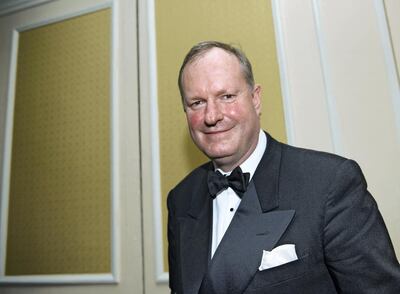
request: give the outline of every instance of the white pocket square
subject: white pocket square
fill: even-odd
[[[279,246],[270,251],[263,250],[263,254],[261,262],[259,269],[259,271],[261,271],[281,265],[294,261],[298,259],[297,254],[296,256],[295,245],[293,244],[286,244]]]

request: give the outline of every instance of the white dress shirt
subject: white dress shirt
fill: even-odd
[[[218,194],[218,195],[213,201],[213,218],[212,239],[211,256],[212,258],[230,223],[241,201],[237,194],[230,187]],[[250,182],[258,165],[267,147],[267,138],[264,132],[260,130],[257,146],[253,152],[240,166],[244,174],[246,172],[250,173]],[[225,175],[230,175],[231,172],[226,173],[219,169],[216,169]]]

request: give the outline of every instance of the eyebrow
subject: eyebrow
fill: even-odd
[[[214,96],[218,97],[224,94],[232,94],[237,95],[241,92],[240,89],[230,89],[225,88],[218,90]],[[189,102],[190,101],[201,99],[206,99],[201,96],[195,95],[191,97],[187,95],[185,100]]]
[[[233,89],[225,89],[218,91],[216,97],[220,96],[224,94],[230,94],[237,95],[241,93],[242,92],[241,90],[236,88],[231,88]]]
[[[217,97],[227,93],[232,92],[227,90],[228,89],[222,89],[220,90],[216,93],[216,95]]]

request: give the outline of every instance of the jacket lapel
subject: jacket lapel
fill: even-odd
[[[272,210],[279,207],[279,173],[281,154],[281,146],[268,135],[268,147],[262,158],[234,217],[214,255],[200,289],[200,293],[216,293],[220,294],[227,293],[243,293],[260,267],[263,250],[272,250],[275,246],[289,225],[295,214],[295,210]]]
[[[202,178],[203,183],[199,185],[195,195],[192,196],[192,202],[187,215],[180,220],[180,237],[181,251],[180,251],[182,263],[182,277],[183,293],[198,293],[199,287],[207,269],[208,263],[210,259],[210,248],[212,220],[212,201],[209,195],[206,180],[206,176]]]
[[[217,249],[211,262],[201,288],[200,293],[216,293],[220,294],[227,293],[232,294],[239,293],[243,293],[260,266],[263,250],[272,250],[290,223],[294,215],[294,210],[278,211],[274,211],[263,213],[259,203],[257,194],[252,181],[230,225]]]
[[[267,147],[261,160],[256,170],[252,180],[254,181],[255,185],[262,211],[265,212],[269,211],[273,209],[278,208],[279,204],[279,185],[280,171],[282,152],[282,145],[271,137],[267,132]]]

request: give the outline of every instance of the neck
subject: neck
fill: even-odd
[[[253,143],[244,155],[237,160],[234,160],[234,155],[229,158],[230,157],[218,158],[212,159],[213,164],[215,169],[221,169],[223,172],[228,173],[238,166],[239,166],[249,158],[252,154],[256,148],[258,143],[259,134],[257,133],[256,139],[252,141],[255,143]]]

